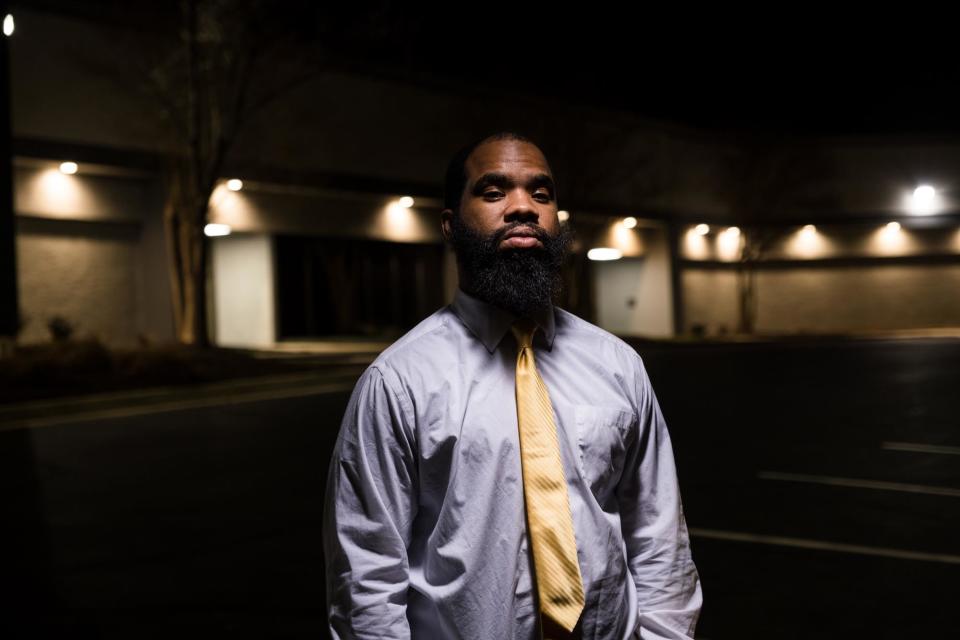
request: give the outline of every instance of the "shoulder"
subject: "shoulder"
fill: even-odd
[[[381,352],[374,361],[374,365],[388,366],[409,357],[418,350],[430,344],[438,335],[443,334],[447,331],[452,312],[448,305],[438,309],[421,321]]]
[[[643,359],[633,346],[614,334],[565,310],[557,309],[556,314],[557,332],[553,348],[554,355],[566,362],[574,361],[579,365],[585,365],[585,375],[592,376],[589,387],[596,396],[598,386],[603,386],[631,404],[633,412],[642,413],[652,397],[652,388]]]
[[[396,405],[408,422],[413,424],[416,390],[416,385],[410,383],[418,376],[426,375],[423,369],[433,353],[434,358],[446,351],[443,346],[449,339],[452,311],[446,306],[431,314],[377,355],[359,376],[352,393],[351,404],[359,408],[378,404],[384,407]]]
[[[642,359],[635,349],[621,338],[610,332],[560,307],[555,307],[556,330],[555,347],[559,342],[564,350],[574,349],[596,359],[606,360],[610,365],[619,363],[628,368],[643,367]]]
[[[457,357],[459,341],[464,338],[464,327],[449,305],[442,307],[420,322],[379,354],[369,367],[377,369],[387,385],[398,390],[408,387],[412,382],[435,371],[444,371]]]

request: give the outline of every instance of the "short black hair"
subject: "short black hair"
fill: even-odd
[[[465,163],[474,150],[482,144],[490,141],[507,140],[512,140],[529,143],[540,148],[531,138],[515,131],[499,131],[476,139],[456,152],[449,162],[446,173],[444,187],[444,209],[449,209],[456,213],[458,213],[467,179]]]

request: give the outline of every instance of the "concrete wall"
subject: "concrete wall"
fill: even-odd
[[[502,128],[523,130],[540,140],[558,178],[562,200],[611,206],[640,203],[657,208],[722,212],[725,206],[714,197],[724,164],[726,144],[714,137],[675,127],[669,128],[626,114],[566,106],[555,100],[537,99],[500,92],[478,92],[473,95],[328,70],[281,96],[249,119],[228,159],[226,172],[243,178],[286,171],[295,173],[332,172],[435,185],[438,194],[447,161],[458,148],[479,134]],[[147,62],[163,57],[134,31],[105,23],[17,8],[17,35],[10,40],[12,117],[14,137],[157,152],[176,138],[161,120],[163,109],[141,89]],[[254,88],[265,79],[256,78]]]
[[[691,332],[696,325],[702,325],[708,334],[713,335],[723,332],[733,331],[737,325],[737,288],[735,274],[731,271],[721,270],[686,268],[681,274],[684,332]]]
[[[669,248],[665,228],[644,228],[642,232],[644,255],[639,258],[624,258],[619,260],[594,263],[596,305],[599,325],[612,332],[625,335],[639,335],[655,337],[673,336],[673,316]]]
[[[951,191],[960,168],[960,140],[944,138],[785,138],[759,142],[747,136],[718,135],[610,110],[593,109],[502,92],[446,90],[441,85],[419,86],[328,70],[277,99],[248,122],[228,162],[228,172],[327,171],[439,185],[449,155],[472,137],[495,128],[521,128],[540,140],[557,176],[562,206],[605,206],[635,214],[644,210],[709,221],[726,218],[732,213],[760,213],[771,219],[811,214],[857,216],[902,210],[905,196],[922,181],[941,188],[944,208],[956,211],[960,205]],[[173,139],[160,123],[158,105],[138,91],[144,70],[134,62],[158,57],[133,31],[113,25],[17,8],[17,35],[10,40],[12,114],[14,137],[156,151]]]
[[[757,276],[757,331],[778,333],[863,331],[945,327],[960,327],[960,264],[928,265],[891,265],[795,268],[787,270],[761,269]],[[737,325],[737,291],[735,274],[730,270],[686,268],[682,277],[685,308],[685,331],[697,323],[705,325],[708,334],[716,334],[722,324],[731,332]]]
[[[759,143],[744,136],[717,135],[613,111],[570,106],[554,100],[404,84],[388,80],[328,71],[281,97],[249,122],[228,161],[225,172],[244,178],[251,187],[215,207],[213,220],[230,224],[236,232],[360,235],[404,242],[440,241],[434,210],[417,208],[391,221],[387,204],[348,195],[257,191],[256,175],[299,175],[326,172],[438,187],[450,153],[472,137],[495,128],[518,128],[540,139],[558,179],[560,204],[576,217],[580,211],[615,211],[617,215],[642,215],[643,210],[683,221],[726,221],[735,213],[764,213],[769,221],[821,216],[857,222],[867,215],[901,212],[906,194],[921,181],[941,188],[944,208],[956,208],[951,182],[960,171],[960,141],[945,139],[782,139]],[[13,133],[16,139],[150,151],[162,149],[171,136],[157,121],[158,106],[136,93],[137,78],[128,62],[145,53],[134,32],[107,24],[18,8],[16,36],[10,40]],[[17,176],[17,209],[21,216],[139,223],[141,252],[107,251],[104,264],[131,263],[138,330],[162,333],[169,328],[169,308],[158,223],[159,206],[139,207],[141,187],[109,176],[81,175],[81,189],[67,189],[54,199],[50,184],[71,182],[34,166],[31,180]],[[640,262],[601,266],[599,320],[618,332],[659,334],[669,326],[664,271],[651,249]],[[960,253],[960,232],[913,230],[905,220],[903,233],[892,239],[875,230],[824,229],[812,252],[787,239],[772,248],[768,256],[808,259]],[[730,273],[687,270],[682,276],[687,327],[696,322],[736,326],[736,290]],[[867,302],[888,294],[869,287],[893,286],[900,301],[912,287],[933,293],[925,281],[946,267],[909,267],[898,285],[889,283],[872,267],[865,267],[856,287],[848,270],[815,271],[837,275],[819,279],[826,301],[840,290],[860,298],[837,299],[868,317],[876,307]],[[790,326],[773,297],[769,311],[761,306],[759,327],[861,325],[860,313],[820,321],[801,312]],[[44,232],[35,229],[20,253],[37,289],[58,276],[30,256]],[[936,301],[913,307],[912,322],[931,326],[951,321],[952,309]],[[783,272],[769,284],[786,299],[808,290],[809,277],[801,269],[792,280]],[[41,314],[55,305],[57,287],[51,284],[48,291],[32,291],[25,308]],[[890,318],[874,318],[882,326],[900,326],[908,316],[902,305],[893,304]],[[713,250],[689,258],[718,259]],[[117,314],[126,313],[126,303],[117,302]],[[760,305],[768,292],[761,281]]]
[[[935,255],[960,255],[960,224],[948,224],[927,228],[914,226],[925,221],[902,217],[900,229],[889,229],[884,223],[819,226],[807,232],[801,227],[785,227],[772,232],[761,255],[761,260],[806,260],[899,257]],[[737,261],[744,236],[732,237],[725,231],[726,227],[712,227],[709,234],[701,237],[689,226],[680,237],[679,256],[688,260]]]
[[[395,203],[400,194],[394,197],[300,188],[283,188],[272,185],[246,183],[242,191],[232,192],[222,186],[218,187],[211,197],[210,222],[228,224],[233,231],[258,233],[301,234],[346,237],[357,237],[398,242],[440,242],[440,203],[432,199],[418,198],[412,208],[401,208]]]
[[[17,263],[21,310],[26,324],[20,336],[21,343],[45,342],[51,338],[46,326],[51,317],[59,315],[76,325],[76,337],[95,335],[108,344],[130,346],[136,343],[139,326],[129,320],[138,316],[139,226],[131,225],[81,223],[38,218],[17,218]]]
[[[268,235],[256,234],[238,234],[211,239],[211,249],[213,328],[212,341],[223,346],[269,346],[274,344],[276,336],[274,255],[272,238]]]
[[[53,315],[60,315],[76,325],[77,336],[93,334],[113,346],[132,346],[142,339],[157,341],[173,339],[172,318],[161,217],[156,184],[144,178],[120,178],[97,173],[68,176],[58,172],[55,163],[19,162],[14,174],[18,281],[21,308],[26,324],[19,340],[25,343],[47,341],[50,335],[45,325]]]
[[[880,224],[817,226],[814,231],[788,227],[771,233],[757,269],[757,332],[852,331],[875,329],[901,329],[960,326],[960,300],[955,293],[960,264],[960,227],[948,224],[934,227],[916,227],[922,219],[902,218],[902,227],[894,230]],[[701,237],[689,230],[680,236],[679,254],[684,259],[682,273],[685,327],[688,332],[695,324],[705,325],[708,333],[734,330],[738,323],[738,289],[733,268],[743,237],[730,238],[720,226]],[[700,261],[712,261],[712,267],[697,267]],[[731,262],[730,268],[715,263]]]

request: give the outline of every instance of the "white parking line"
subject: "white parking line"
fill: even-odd
[[[269,400],[346,392],[354,388],[354,383],[323,383],[284,389],[271,389],[260,391],[246,391],[241,395],[232,396],[228,394],[209,397],[174,400],[90,411],[82,411],[71,414],[22,419],[0,425],[0,432],[22,429],[31,429],[65,424],[136,416],[198,408],[230,405]]]
[[[892,450],[953,455],[960,455],[960,447],[917,443],[899,442],[882,442],[882,449]]]
[[[812,475],[787,473],[771,471],[761,471],[757,474],[759,479],[810,483],[857,488],[903,492],[952,497],[960,497],[960,489],[955,488],[870,480]]]
[[[691,527],[689,531],[691,536],[722,540],[838,552],[851,554],[877,556],[899,559],[954,564],[960,564],[960,556],[881,547],[876,547],[817,540],[756,534]]]

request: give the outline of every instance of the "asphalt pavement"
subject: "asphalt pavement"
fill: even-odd
[[[706,598],[697,638],[905,638],[958,636],[952,614],[960,578],[960,400],[960,339],[894,339],[695,344],[637,341],[671,432],[687,520]],[[0,484],[4,508],[1,637],[126,638],[192,637],[325,638],[321,521],[323,488],[329,456],[352,384],[362,366],[198,388],[156,390],[20,406],[0,410]]]

